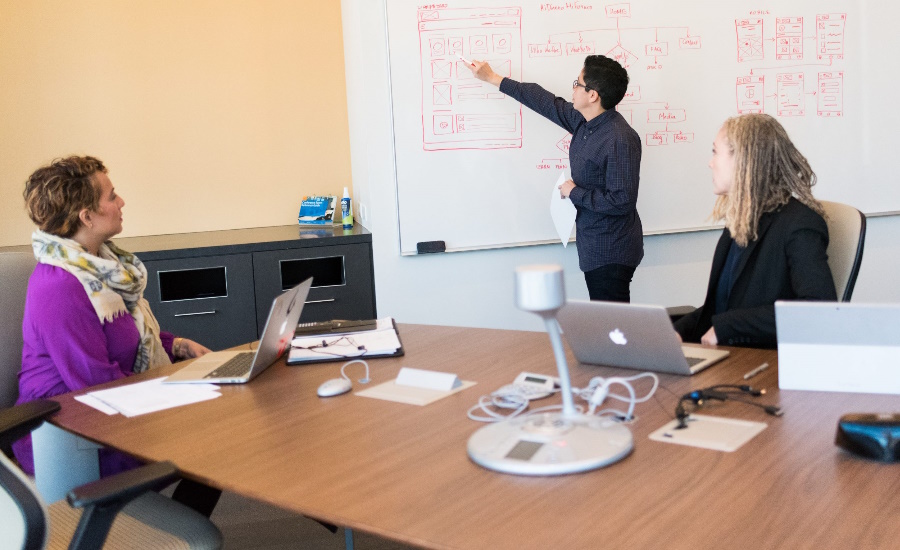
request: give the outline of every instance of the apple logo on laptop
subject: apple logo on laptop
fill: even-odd
[[[617,328],[610,332],[609,333],[609,337],[612,342],[618,345],[627,345],[627,340],[624,334]]]

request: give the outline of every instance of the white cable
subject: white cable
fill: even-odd
[[[341,366],[341,376],[345,379],[352,382],[352,380],[346,375],[345,370],[346,367],[355,363],[360,363],[364,365],[366,370],[366,374],[364,378],[359,379],[358,382],[362,384],[366,384],[370,382],[369,374],[370,376],[369,366],[367,362],[361,359],[357,359],[348,362]]]
[[[529,400],[522,395],[513,392],[501,393],[494,392],[496,394],[488,395],[483,395],[479,398],[479,402],[467,411],[467,415],[470,419],[481,422],[496,422],[517,416],[527,409]],[[504,414],[491,409],[491,407],[510,410],[511,412]],[[476,414],[479,409],[484,415]]]
[[[587,388],[579,389],[573,388],[573,393],[589,403],[588,414],[595,415],[614,414],[620,416],[627,421],[633,420],[635,404],[649,400],[658,388],[659,378],[653,373],[646,372],[630,377],[612,377],[608,378],[598,377],[592,378]],[[623,412],[615,409],[607,409],[597,412],[596,409],[609,397],[629,404],[627,412]],[[644,396],[638,397],[631,382],[638,380],[643,378],[650,378],[653,382],[652,387]],[[622,395],[610,392],[610,386],[619,385],[625,387],[629,395]]]
[[[586,388],[572,388],[572,393],[588,402],[588,415],[612,415],[629,422],[634,420],[634,409],[637,403],[645,402],[650,399],[658,388],[659,380],[655,374],[647,372],[628,377],[593,377]],[[479,402],[467,411],[468,418],[481,422],[495,422],[519,416],[528,408],[529,401],[527,396],[508,387],[504,387],[490,395],[484,395],[479,398]],[[651,388],[645,395],[638,397],[631,382],[648,377],[653,381]],[[628,403],[628,410],[606,409],[596,411],[608,397]],[[562,409],[562,405],[551,405],[528,411],[527,416]],[[628,395],[612,393],[609,388],[615,385],[623,386]],[[577,412],[584,413],[584,407],[576,406]],[[511,411],[504,413],[504,409]]]

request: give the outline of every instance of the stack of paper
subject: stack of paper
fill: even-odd
[[[127,385],[105,390],[91,392],[74,398],[107,414],[120,413],[127,417],[135,416],[197,402],[213,399],[220,396],[219,387],[212,384],[161,384],[167,378],[163,377],[143,382]]]
[[[292,348],[289,353],[288,364],[319,361],[337,358],[347,358],[395,355],[402,347],[391,317],[378,319],[376,328],[372,330],[297,337],[292,340]]]

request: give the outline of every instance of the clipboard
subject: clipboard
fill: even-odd
[[[341,334],[373,330],[377,330],[377,319],[370,319],[368,320],[337,320],[306,323],[301,323],[295,331],[295,337],[299,337],[314,336],[330,334]]]
[[[394,333],[400,346],[396,350],[387,352],[367,352],[357,355],[335,355],[324,352],[320,355],[312,357],[300,357],[291,358],[289,349],[286,364],[292,366],[330,362],[344,361],[344,362],[356,359],[365,359],[395,357],[404,356],[405,353],[399,331],[395,319],[391,319]],[[321,336],[325,338],[337,336],[332,333],[324,333],[319,335],[309,335],[312,336]],[[349,336],[359,335],[359,332],[346,334]]]

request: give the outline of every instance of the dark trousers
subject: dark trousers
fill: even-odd
[[[193,509],[208,518],[209,518],[221,495],[221,490],[213,488],[201,483],[187,479],[182,479],[176,487],[172,495],[172,499]]]
[[[608,264],[584,273],[590,300],[596,300],[630,303],[630,284],[636,268],[619,264]]]

